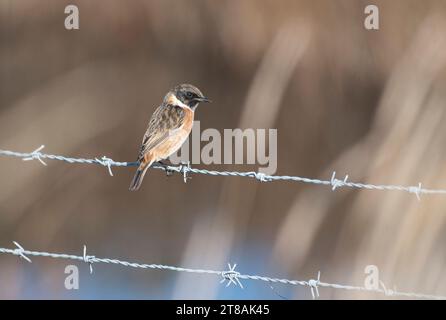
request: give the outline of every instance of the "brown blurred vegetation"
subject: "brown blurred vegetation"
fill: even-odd
[[[0,5],[0,148],[27,152],[45,143],[47,152],[72,156],[93,157],[106,155],[116,160],[133,161],[150,115],[170,87],[183,81],[195,84],[215,102],[198,108],[197,116],[202,128],[278,128],[278,173],[330,179],[332,170],[360,182],[446,187],[445,115],[446,87],[446,3],[442,1],[374,1],[380,8],[380,31],[367,31],[363,26],[365,1],[171,1],[3,0]],[[329,188],[284,182],[260,183],[249,179],[196,176],[185,185],[179,176],[168,178],[159,171],[150,171],[140,192],[130,193],[127,189],[134,170],[118,167],[111,178],[104,168],[49,161],[47,168],[35,161],[24,163],[16,159],[0,158],[0,247],[10,247],[13,239],[30,249],[80,254],[84,243],[94,255],[148,262],[217,269],[225,268],[227,262],[238,262],[240,271],[307,280],[321,270],[323,281],[363,285],[365,265],[378,265],[382,281],[401,290],[446,295],[445,212],[446,198],[436,195],[417,198],[406,193],[342,189],[332,192]],[[113,266],[96,266],[95,278],[104,273],[124,286],[147,290],[147,298],[218,298],[220,286],[215,277],[180,275],[164,272],[127,271]],[[12,257],[0,256],[0,298],[47,297],[69,297],[63,287],[63,262],[36,259],[30,267]],[[80,11],[80,30],[68,31],[64,29],[65,5],[77,4]],[[323,289],[321,298],[375,298],[371,295]],[[308,291],[288,291],[289,297],[310,298]],[[251,171],[251,167],[222,165],[213,168]],[[274,298],[274,293],[266,287],[259,297]],[[29,293],[29,283],[35,281],[36,291]],[[159,288],[169,286],[168,293],[157,294]],[[237,297],[253,298],[246,292]],[[94,280],[85,275],[82,283]],[[91,296],[104,297],[103,291]]]

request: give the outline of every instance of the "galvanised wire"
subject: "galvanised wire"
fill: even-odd
[[[158,264],[148,264],[108,258],[102,258],[87,254],[86,245],[83,249],[83,255],[77,255],[61,253],[55,253],[26,250],[17,242],[13,241],[16,247],[15,249],[5,248],[0,248],[0,253],[18,256],[31,263],[29,256],[42,257],[57,259],[63,259],[80,261],[88,264],[90,269],[90,273],[93,273],[93,264],[97,263],[112,264],[119,265],[125,267],[141,269],[153,269],[200,274],[209,274],[221,277],[221,283],[226,283],[226,286],[234,285],[244,289],[241,280],[247,280],[260,281],[270,283],[279,283],[287,285],[302,286],[310,288],[313,299],[319,298],[319,288],[323,287],[342,290],[358,291],[383,294],[390,297],[400,297],[422,299],[441,300],[445,300],[446,296],[440,296],[428,294],[423,294],[411,292],[403,292],[395,289],[391,290],[386,288],[384,283],[380,282],[380,287],[376,288],[369,288],[362,286],[357,286],[329,283],[320,281],[320,271],[316,279],[304,280],[294,280],[257,275],[243,274],[235,270],[237,265],[228,263],[228,270],[215,270],[186,268],[174,266]]]
[[[220,171],[201,169],[191,167],[189,163],[175,166],[156,163],[151,167],[154,169],[160,169],[169,172],[176,172],[182,174],[186,183],[190,173],[217,176],[245,177],[254,178],[262,182],[281,181],[291,181],[319,185],[329,186],[333,191],[339,188],[344,187],[359,189],[390,191],[401,191],[413,194],[420,200],[420,196],[426,194],[446,194],[446,189],[429,189],[422,187],[421,183],[415,186],[392,185],[376,184],[370,184],[348,181],[348,174],[342,179],[337,179],[334,171],[330,180],[324,180],[299,176],[281,175],[270,175],[260,172],[249,171],[245,172],[231,171]],[[107,167],[110,175],[113,176],[112,167],[133,167],[138,166],[138,162],[119,162],[104,156],[99,158],[76,158],[59,155],[47,154],[40,152],[44,147],[43,145],[32,152],[27,153],[5,150],[0,150],[0,155],[21,158],[26,161],[33,160],[37,160],[46,165],[45,159],[64,161],[69,163],[88,164],[95,164]]]

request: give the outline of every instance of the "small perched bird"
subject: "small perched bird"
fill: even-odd
[[[181,84],[170,90],[164,98],[163,102],[154,112],[149,122],[148,127],[144,136],[138,157],[139,166],[131,183],[129,190],[134,191],[139,189],[147,169],[154,163],[167,158],[178,150],[186,140],[192,129],[194,118],[194,113],[197,107],[200,102],[212,102],[203,95],[199,89],[192,85],[188,84]]]

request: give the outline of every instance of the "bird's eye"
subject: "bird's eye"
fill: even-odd
[[[194,96],[192,92],[187,92],[186,95],[187,98],[192,99]]]

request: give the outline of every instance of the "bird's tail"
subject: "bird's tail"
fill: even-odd
[[[152,161],[148,163],[143,161],[139,166],[130,185],[129,191],[137,191],[140,187],[142,183],[144,177],[147,171],[147,170],[151,165],[153,161]]]

